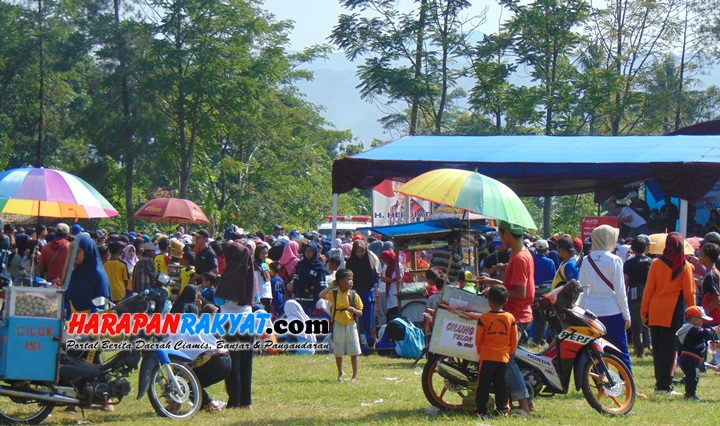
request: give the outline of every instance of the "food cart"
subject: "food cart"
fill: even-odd
[[[430,266],[429,262],[433,249],[447,246],[451,233],[459,233],[460,244],[453,249],[463,253],[464,262],[478,271],[475,237],[480,233],[490,232],[495,229],[480,224],[476,221],[461,220],[456,217],[397,225],[364,228],[372,232],[376,233],[393,240],[399,266],[398,270],[405,273],[398,274],[396,282],[400,315],[422,327],[426,302],[426,298],[422,292],[427,283],[425,279],[425,272]]]
[[[55,382],[58,374],[63,310],[63,289],[56,287],[43,288],[11,286],[6,289],[2,320],[0,322],[0,380],[29,380]]]

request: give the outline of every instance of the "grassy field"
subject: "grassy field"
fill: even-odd
[[[202,413],[185,424],[210,424],[214,426],[242,424],[268,425],[307,424],[398,424],[405,425],[428,424],[482,424],[462,413],[425,414],[429,405],[424,396],[421,386],[421,373],[424,360],[413,368],[411,360],[374,356],[360,357],[360,380],[358,384],[336,383],[336,369],[333,357],[326,355],[304,356],[275,355],[254,357],[253,378],[253,410],[228,410],[218,413]],[[651,357],[640,360],[633,358],[636,383],[639,389],[649,395],[649,399],[637,400],[630,415],[618,418],[603,417],[592,409],[584,399],[581,392],[573,390],[568,394],[536,399],[536,411],[531,419],[511,418],[493,420],[484,424],[540,424],[563,425],[581,424],[684,425],[715,425],[720,411],[716,404],[720,399],[720,377],[714,371],[702,374],[698,393],[706,402],[691,402],[652,395],[652,388],[654,383]],[[93,410],[87,411],[84,421],[96,424],[171,424],[175,422],[157,417],[147,398],[137,401],[132,393],[111,413]],[[43,424],[82,424],[82,414],[68,414],[57,408]],[[209,388],[210,394],[217,399],[227,400],[222,383]],[[138,377],[132,376],[131,383],[136,386]],[[348,358],[346,374],[350,373]]]

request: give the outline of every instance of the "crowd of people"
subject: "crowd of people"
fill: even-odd
[[[204,228],[188,234],[181,225],[170,235],[128,232],[86,231],[79,226],[60,223],[51,228],[23,229],[6,223],[2,239],[3,259],[13,280],[26,280],[36,276],[56,285],[64,283],[72,239],[79,243],[67,292],[67,313],[94,311],[91,300],[101,295],[117,302],[150,286],[153,273],[177,271],[180,288],[170,312],[215,313],[244,313],[262,310],[277,318],[290,314],[298,318],[320,317],[333,318],[333,340],[339,381],[345,380],[342,357],[350,355],[353,373],[350,382],[358,381],[358,356],[374,348],[378,327],[399,315],[398,292],[406,275],[390,240],[349,232],[331,242],[315,232],[301,234],[294,230],[286,236],[283,227],[276,224],[271,235],[248,233],[234,226],[214,237]],[[429,269],[426,273],[428,306],[437,305],[443,285],[456,285],[472,292],[484,291],[497,318],[517,334],[516,342],[500,352],[481,352],[494,366],[492,371],[480,372],[481,378],[506,374],[507,397],[519,402],[521,414],[529,416],[534,408],[513,355],[517,343],[540,347],[550,344],[553,339],[540,315],[534,315],[531,306],[537,295],[577,278],[585,286],[579,304],[595,313],[608,330],[606,338],[622,352],[622,360],[632,369],[630,346],[637,358],[652,353],[655,372],[655,393],[697,399],[698,372],[705,368],[705,340],[717,338],[710,327],[720,324],[720,297],[717,264],[720,253],[720,233],[709,232],[694,255],[685,256],[685,239],[676,232],[669,233],[662,256],[647,256],[652,243],[641,227],[628,226],[634,237],[622,237],[621,230],[604,224],[594,230],[587,242],[565,235],[546,240],[530,238],[524,228],[502,221],[498,228],[499,244],[490,243],[491,238],[479,238],[479,274],[446,246],[426,255]],[[204,387],[225,380],[228,397],[227,408],[251,408],[252,352],[218,350],[196,370]],[[676,359],[685,373],[685,394],[672,388]],[[203,403],[207,410],[221,410],[224,405],[203,393]],[[619,214],[638,215],[631,205],[620,208]],[[237,341],[252,342],[253,336],[234,336]],[[647,210],[638,202],[639,211]]]

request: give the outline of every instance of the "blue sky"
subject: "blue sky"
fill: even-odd
[[[338,0],[265,0],[263,8],[274,14],[279,19],[289,19],[295,21],[295,28],[292,33],[290,39],[292,50],[298,50],[313,44],[326,43],[326,39],[337,22],[337,18],[341,13],[350,13],[341,7]],[[488,7],[487,22],[480,29],[487,31],[496,31],[498,27],[498,22],[501,18],[499,5],[494,1],[474,1],[472,6],[469,10],[468,14],[479,14],[486,6]],[[401,9],[408,10],[416,5],[416,0],[400,0]]]

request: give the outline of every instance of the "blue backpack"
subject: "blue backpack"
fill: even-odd
[[[389,323],[395,323],[395,327],[400,326],[404,329],[404,336],[401,338],[394,338],[395,342],[395,350],[400,357],[414,359],[419,357],[425,345],[425,340],[423,332],[418,327],[402,318],[395,318]],[[392,326],[388,325],[389,330]]]

